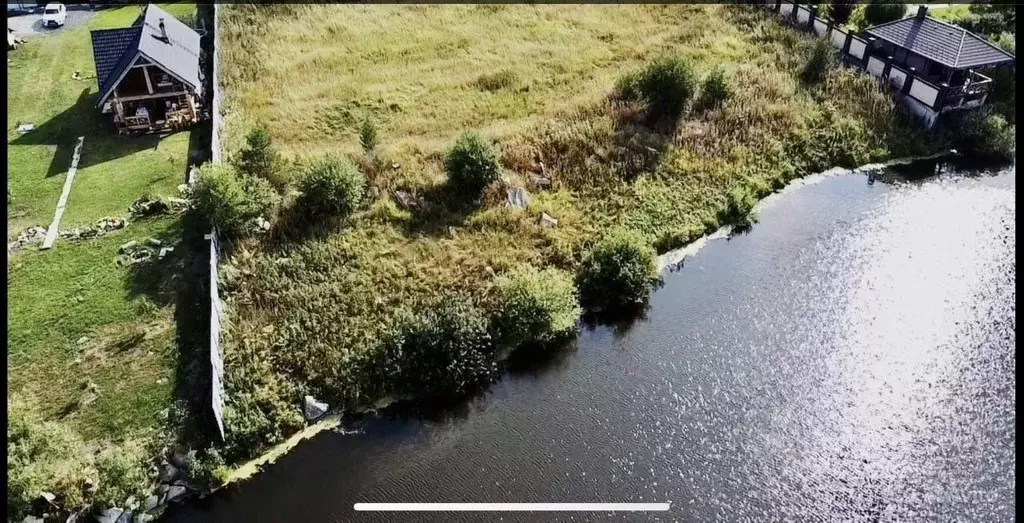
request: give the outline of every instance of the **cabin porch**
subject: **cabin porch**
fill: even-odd
[[[198,121],[197,105],[192,94],[187,92],[179,92],[160,95],[114,98],[108,103],[119,134],[142,134],[178,131]]]

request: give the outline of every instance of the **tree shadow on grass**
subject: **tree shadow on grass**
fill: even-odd
[[[103,115],[97,106],[98,94],[90,92],[90,88],[84,88],[73,105],[45,122],[21,122],[35,124],[35,129],[10,141],[8,145],[55,146],[56,151],[46,172],[46,177],[56,176],[67,172],[72,160],[74,150],[78,137],[84,136],[85,140],[77,169],[80,169],[119,159],[141,151],[157,148],[165,135],[118,136],[110,115]]]
[[[181,418],[169,420],[172,428],[176,429],[183,443],[194,448],[203,448],[216,437],[215,424],[211,408],[211,377],[212,369],[209,352],[211,308],[209,283],[210,273],[210,241],[204,237],[209,228],[196,212],[190,211],[181,216],[179,223],[157,236],[163,246],[173,246],[174,250],[160,260],[155,256],[148,261],[133,266],[126,282],[127,291],[131,297],[145,296],[160,306],[174,306],[175,337],[176,353],[173,392],[174,399],[186,407],[186,412],[178,413],[172,408],[172,414]]]

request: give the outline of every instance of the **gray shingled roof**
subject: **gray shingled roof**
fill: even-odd
[[[199,63],[200,49],[200,35],[188,26],[151,3],[131,28],[91,31],[93,51],[101,97],[98,104],[103,104],[115,83],[139,52],[150,61],[162,67],[201,93],[200,67]],[[162,39],[158,23],[163,19],[167,36],[167,41]]]
[[[1014,56],[996,47],[974,34],[960,27],[942,22],[926,16],[906,18],[869,28],[864,33],[892,43],[953,69],[964,69],[1007,64],[1015,60]]]

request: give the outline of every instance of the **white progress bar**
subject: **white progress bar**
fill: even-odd
[[[668,511],[671,503],[355,503],[353,508],[357,511],[385,511],[402,512],[425,511],[466,512],[508,512],[533,511],[588,512],[635,512]]]

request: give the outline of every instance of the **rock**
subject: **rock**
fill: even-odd
[[[118,508],[109,508],[98,512],[95,516],[95,521],[98,523],[118,523],[119,519],[124,511]]]
[[[457,233],[456,229],[452,226],[449,226],[447,230],[449,237],[453,239],[457,238]]]
[[[29,515],[25,517],[25,518],[21,520],[21,523],[45,523],[45,520],[31,515]]]
[[[158,239],[154,238],[150,238],[148,241],[149,244],[153,246],[158,246],[162,245],[162,241]]]
[[[304,412],[305,418],[309,421],[314,421],[326,414],[329,408],[327,403],[317,401],[313,396],[306,395],[304,399]]]
[[[134,515],[133,519],[133,523],[149,523],[155,520],[155,516],[145,513],[139,512]]]
[[[147,497],[143,504],[143,511],[147,512],[151,511],[156,508],[159,503],[159,497],[155,495],[150,495],[152,496]]]
[[[56,499],[56,495],[52,493],[43,491],[45,492],[41,492],[40,497],[52,505],[55,501]]]
[[[422,208],[425,204],[424,200],[420,197],[415,196],[410,193],[403,191],[395,191],[395,200],[398,205],[405,210],[412,211]]]
[[[174,250],[174,248],[172,247],[164,247],[160,249],[159,256],[158,254],[159,259],[163,259],[166,255]]]
[[[396,162],[394,163],[391,164],[392,169],[396,170],[400,168],[400,164]]]
[[[79,345],[82,345],[88,342],[89,338],[85,336],[79,338],[76,343]]]
[[[133,240],[126,243],[120,246],[119,251],[121,253],[126,253],[134,250],[138,246],[138,242]]]
[[[168,459],[169,463],[179,469],[187,469],[187,455],[179,451],[176,451],[171,454]]]
[[[492,267],[488,266],[486,268],[485,266],[485,271],[488,276],[493,277],[496,275],[495,271]]]
[[[129,510],[122,512],[122,514],[117,518],[116,523],[131,523],[132,519],[132,512]]]
[[[20,124],[17,128],[17,133],[24,134],[34,130],[35,128],[34,124],[28,123]]]
[[[512,207],[520,209],[524,209],[528,207],[532,200],[530,195],[523,187],[515,187],[517,188],[507,190],[506,205]]]
[[[169,483],[178,477],[179,473],[179,469],[172,464],[168,463],[159,477],[159,481],[162,483]]]
[[[166,501],[170,502],[175,501],[181,498],[185,495],[187,491],[186,487],[178,485],[169,486],[166,497]]]
[[[557,226],[558,220],[551,216],[546,213],[542,213],[540,217],[540,226],[548,228],[552,228]]]
[[[551,181],[549,177],[544,176],[532,175],[531,180],[535,186],[540,187],[547,187],[551,185]]]

